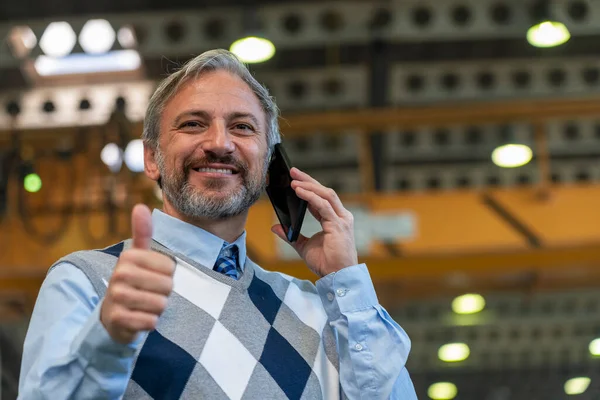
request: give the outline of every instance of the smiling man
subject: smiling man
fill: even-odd
[[[245,224],[249,210],[264,190],[269,159],[274,145],[279,142],[278,110],[269,93],[229,51],[213,50],[196,57],[161,83],[150,100],[144,124],[145,173],[162,187],[164,204],[162,212],[139,205],[132,210],[132,238],[105,249],[72,253],[57,262],[50,269],[40,291],[24,345],[19,399],[338,399],[417,399],[405,365],[411,345],[404,331],[378,303],[366,265],[358,263],[351,216],[334,192],[298,169],[292,169],[293,188],[322,226],[322,231],[310,238],[302,236],[292,245],[318,279],[316,285],[276,272],[265,271],[246,256]],[[285,241],[282,226],[275,225],[272,231]]]

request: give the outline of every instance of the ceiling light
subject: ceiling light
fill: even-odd
[[[547,0],[539,0],[532,4],[530,11],[532,26],[528,29],[527,36],[527,40],[532,46],[544,48],[557,46],[567,42],[570,38],[570,34],[568,28],[561,22],[556,19],[553,11],[551,2]]]
[[[455,398],[458,392],[457,387],[453,383],[447,382],[439,382],[431,385],[428,389],[428,395],[431,399],[436,400],[450,400]]]
[[[101,152],[101,159],[106,166],[114,173],[118,172],[121,168],[123,161],[123,157],[122,150],[114,143],[109,143],[104,146]]]
[[[22,58],[28,55],[31,51],[37,44],[37,37],[29,26],[14,26],[11,30],[8,35],[7,39],[14,56],[18,58]]]
[[[496,166],[507,168],[514,168],[522,166],[531,161],[533,153],[529,146],[522,144],[506,144],[496,148],[492,153],[492,160]]]
[[[34,193],[39,191],[42,187],[42,182],[41,178],[38,174],[34,173],[32,173],[25,176],[24,181],[24,186],[25,190],[31,193]]]
[[[470,354],[470,350],[467,344],[461,343],[449,343],[449,344],[442,345],[438,351],[438,355],[439,359],[445,362],[457,362],[462,361],[468,358]]]
[[[134,50],[116,50],[100,55],[74,54],[61,58],[54,58],[46,56],[39,56],[35,61],[34,66],[37,73],[41,76],[50,76],[117,72],[134,71],[141,67],[141,58],[138,52]]]
[[[592,355],[596,356],[600,356],[600,338],[595,338],[589,345],[589,350]]]
[[[565,393],[568,395],[576,395],[584,393],[590,385],[591,379],[588,377],[577,377],[567,380],[564,386]]]
[[[123,26],[118,30],[117,37],[119,43],[122,47],[127,49],[134,48],[137,44],[137,43],[133,28],[129,26]]]
[[[76,34],[67,22],[51,22],[45,30],[39,42],[40,47],[47,56],[54,57],[63,57],[69,54],[75,45],[76,41]]]
[[[249,36],[236,41],[231,45],[230,50],[233,53],[243,62],[248,63],[257,63],[264,62],[272,58],[275,52],[275,47],[273,43],[267,39],[254,36]]]
[[[558,46],[567,42],[570,38],[570,33],[566,26],[563,23],[555,21],[544,21],[529,28],[527,35],[527,39],[530,44],[535,47],[545,48]]]
[[[114,30],[109,22],[103,19],[94,19],[86,22],[81,31],[79,38],[79,43],[84,51],[91,54],[100,54],[108,52],[112,47],[114,43],[116,35]]]
[[[135,139],[130,142],[127,146],[124,155],[124,159],[127,166],[132,172],[142,172],[144,169],[144,152],[143,141],[140,139]]]
[[[485,305],[485,299],[481,295],[477,294],[465,294],[455,298],[452,303],[452,308],[455,313],[460,314],[473,314],[479,312],[484,309]]]

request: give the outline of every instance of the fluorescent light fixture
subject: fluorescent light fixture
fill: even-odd
[[[428,389],[428,395],[431,399],[436,400],[450,400],[455,398],[458,392],[456,385],[450,382],[439,382],[431,385]]]
[[[233,53],[243,62],[248,63],[257,63],[264,62],[272,58],[275,53],[275,47],[273,43],[267,39],[253,36],[243,38],[236,41],[231,45],[230,50]]]
[[[40,47],[44,53],[48,56],[57,58],[66,56],[71,52],[76,42],[76,35],[69,23],[63,21],[59,22],[54,22],[50,23],[43,33],[39,43]]]
[[[106,166],[114,173],[118,172],[121,168],[123,162],[123,158],[122,151],[117,144],[113,143],[108,143],[103,148],[100,155],[101,159]]]
[[[457,362],[462,361],[468,358],[470,354],[470,350],[467,344],[461,343],[449,343],[449,344],[442,345],[438,351],[438,355],[439,359],[445,362]]]
[[[41,76],[50,76],[80,74],[117,72],[126,71],[133,71],[137,69],[141,66],[141,58],[138,52],[134,50],[117,50],[98,55],[82,54],[72,54],[66,57],[61,58],[57,58],[40,55],[35,61],[34,66],[37,73]]]
[[[558,46],[568,41],[571,36],[569,30],[563,23],[556,21],[548,21],[544,21],[529,28],[527,35],[527,39],[530,44],[535,47],[545,48]]]
[[[141,139],[137,139],[130,141],[125,150],[124,156],[125,162],[128,168],[133,172],[142,172],[144,169],[144,154],[143,143]]]
[[[576,395],[584,393],[590,385],[591,381],[590,377],[577,377],[567,380],[564,386],[565,393],[568,395]]]
[[[485,306],[485,300],[482,295],[476,294],[465,294],[455,298],[452,303],[452,308],[455,313],[460,314],[473,314],[479,312],[483,310]]]
[[[530,162],[532,158],[532,151],[529,146],[521,144],[508,144],[497,147],[492,153],[492,160],[497,166],[505,168],[514,168],[522,166]]]
[[[94,19],[86,22],[83,27],[79,36],[79,43],[84,51],[91,54],[100,54],[108,52],[113,46],[116,36],[115,32],[111,25],[107,20],[101,19]]]

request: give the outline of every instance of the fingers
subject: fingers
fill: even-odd
[[[307,189],[299,185],[295,185],[296,187],[294,189],[298,197],[302,199],[307,201],[312,208],[311,212],[316,219],[318,220],[325,219],[323,220],[333,221],[339,217],[334,210],[330,202],[313,191]],[[318,216],[314,214],[313,210],[319,214]]]
[[[153,271],[142,268],[133,264],[121,265],[113,274],[112,279],[113,283],[124,283],[133,288],[167,296],[172,292],[173,286],[173,279],[169,276],[164,274],[160,274]]]
[[[171,276],[173,275],[175,268],[175,261],[163,254],[156,252],[150,252],[145,250],[141,250],[136,248],[132,248],[122,253],[119,261],[124,264],[130,264],[156,272],[164,275]]]
[[[131,220],[132,228],[133,248],[149,250],[152,236],[152,220],[151,213],[148,207],[139,203],[133,208]]]
[[[106,315],[107,322],[113,325],[117,325],[121,327],[116,335],[115,339],[121,342],[127,343],[130,342],[139,331],[147,331],[155,329],[158,319],[158,315],[136,310],[130,310],[124,307],[115,307]]]
[[[276,225],[272,226],[271,231],[277,235],[281,239],[292,246],[297,252],[301,256],[302,256],[304,249],[305,244],[308,240],[308,238],[300,233],[296,242],[290,243],[287,238],[284,229],[280,223]]]
[[[291,174],[294,179],[291,184],[292,187],[298,195],[297,187],[314,193],[328,202],[339,217],[344,218],[350,218],[351,213],[344,207],[338,195],[333,189],[325,187],[309,175],[296,168],[292,168]],[[317,209],[317,204],[310,204],[313,208]],[[315,214],[311,210],[311,213]]]
[[[160,315],[165,310],[167,303],[167,297],[164,295],[158,294],[136,289],[126,285],[118,285],[111,291],[112,300],[129,310],[134,311],[141,311],[157,315]]]

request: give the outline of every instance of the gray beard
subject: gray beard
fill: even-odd
[[[177,211],[188,218],[195,219],[224,220],[242,214],[247,211],[260,197],[266,185],[266,177],[268,166],[268,159],[264,162],[262,174],[257,177],[250,177],[248,169],[238,171],[243,182],[239,187],[221,196],[209,195],[201,191],[189,183],[189,170],[183,171],[167,171],[162,153],[157,149],[156,154],[156,159],[161,178],[163,195]],[[205,185],[211,190],[218,191],[223,184],[218,180],[208,180]]]

